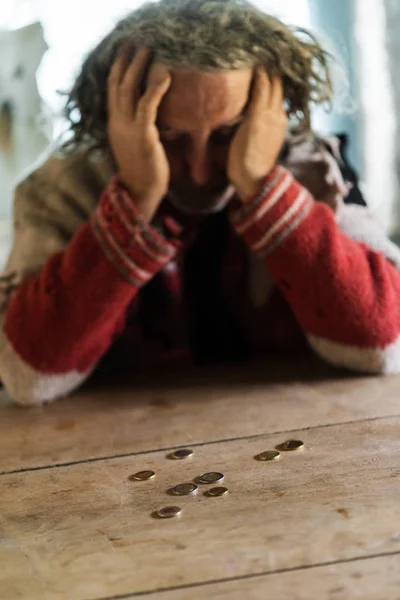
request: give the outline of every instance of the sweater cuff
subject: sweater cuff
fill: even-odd
[[[314,201],[308,190],[299,184],[287,169],[277,166],[271,171],[258,195],[230,213],[231,221],[235,229],[245,240],[253,252],[257,252],[260,256],[265,256],[277,249],[287,237],[295,231],[306,217],[312,208]]]
[[[136,287],[141,287],[146,283],[164,266],[173,259],[176,254],[180,244],[178,240],[168,241],[144,220],[140,216],[130,195],[123,187],[115,175],[111,180],[104,192],[91,220],[92,228],[95,235],[106,256],[126,280]]]

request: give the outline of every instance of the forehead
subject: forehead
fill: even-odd
[[[252,68],[239,70],[211,72],[188,70],[170,70],[172,81],[169,89],[162,101],[159,110],[159,123],[163,126],[187,131],[209,129],[213,129],[218,126],[237,117],[245,107],[248,99],[250,86],[252,78]]]

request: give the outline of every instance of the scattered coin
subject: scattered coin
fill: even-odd
[[[193,449],[189,449],[185,448],[187,449],[178,449],[168,455],[168,458],[175,460],[181,460],[189,457],[193,455],[194,453]]]
[[[202,484],[209,484],[216,483],[223,480],[225,476],[221,473],[217,472],[207,472],[198,477],[198,482]]]
[[[286,451],[294,451],[302,449],[304,447],[304,443],[302,441],[298,440],[288,440],[282,443],[277,446],[276,445],[277,450]]]
[[[155,472],[150,470],[144,470],[146,471],[142,471],[135,473],[136,474],[130,476],[129,479],[133,481],[143,481],[153,479],[155,476]]]
[[[261,453],[256,456],[256,460],[261,461],[269,461],[278,460],[280,457],[280,452],[275,450],[269,450]]]
[[[216,497],[222,496],[227,494],[229,490],[225,487],[223,486],[219,486],[221,487],[216,487],[209,489],[206,493],[207,496]]]
[[[157,511],[156,514],[159,518],[171,518],[177,516],[181,513],[181,508],[176,506],[169,506],[162,508]]]
[[[198,486],[196,484],[192,483],[182,483],[184,484],[179,484],[172,488],[171,493],[175,495],[189,495],[194,493],[198,490]]]

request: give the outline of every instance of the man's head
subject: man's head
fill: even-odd
[[[161,139],[169,161],[171,176],[169,195],[172,202],[180,208],[189,212],[208,212],[226,203],[233,191],[229,184],[226,173],[226,167],[230,141],[243,118],[248,99],[252,76],[252,69],[246,69],[210,72],[187,69],[171,69],[172,84],[159,107],[157,123]],[[150,71],[149,79],[156,76],[162,66],[157,62]]]
[[[143,44],[152,50],[152,62],[143,82],[144,92],[148,77],[152,77],[157,69],[166,66],[172,75],[172,83],[159,109],[157,125],[171,166],[170,196],[179,206],[183,198],[191,198],[191,207],[207,211],[216,208],[224,195],[229,193],[226,166],[230,140],[245,112],[250,93],[254,67],[262,63],[271,77],[277,75],[282,79],[285,95],[285,103],[289,115],[296,117],[304,129],[309,128],[309,114],[311,102],[319,103],[328,101],[332,95],[326,55],[314,39],[304,32],[291,30],[278,20],[263,13],[244,0],[161,0],[160,2],[147,4],[124,18],[87,58],[67,101],[67,115],[73,135],[68,147],[74,150],[81,146],[108,151],[107,126],[107,79],[112,65],[122,46],[128,42],[132,43],[132,57]],[[210,205],[204,205],[204,197],[210,198]]]

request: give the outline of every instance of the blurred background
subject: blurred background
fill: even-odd
[[[310,28],[337,59],[334,75],[336,97],[332,113],[316,110],[313,117],[313,128],[322,133],[347,133],[350,139],[349,158],[360,175],[362,188],[369,204],[388,233],[395,239],[400,239],[400,145],[398,131],[397,107],[400,99],[400,80],[396,77],[400,52],[400,38],[398,34],[400,22],[400,2],[395,0],[255,0],[255,4],[265,11],[276,15],[289,24]],[[40,156],[48,145],[62,130],[63,123],[60,115],[64,100],[56,90],[68,90],[85,55],[126,12],[140,6],[141,0],[115,0],[103,3],[96,0],[0,0],[0,263],[11,242],[12,191],[15,183]]]

